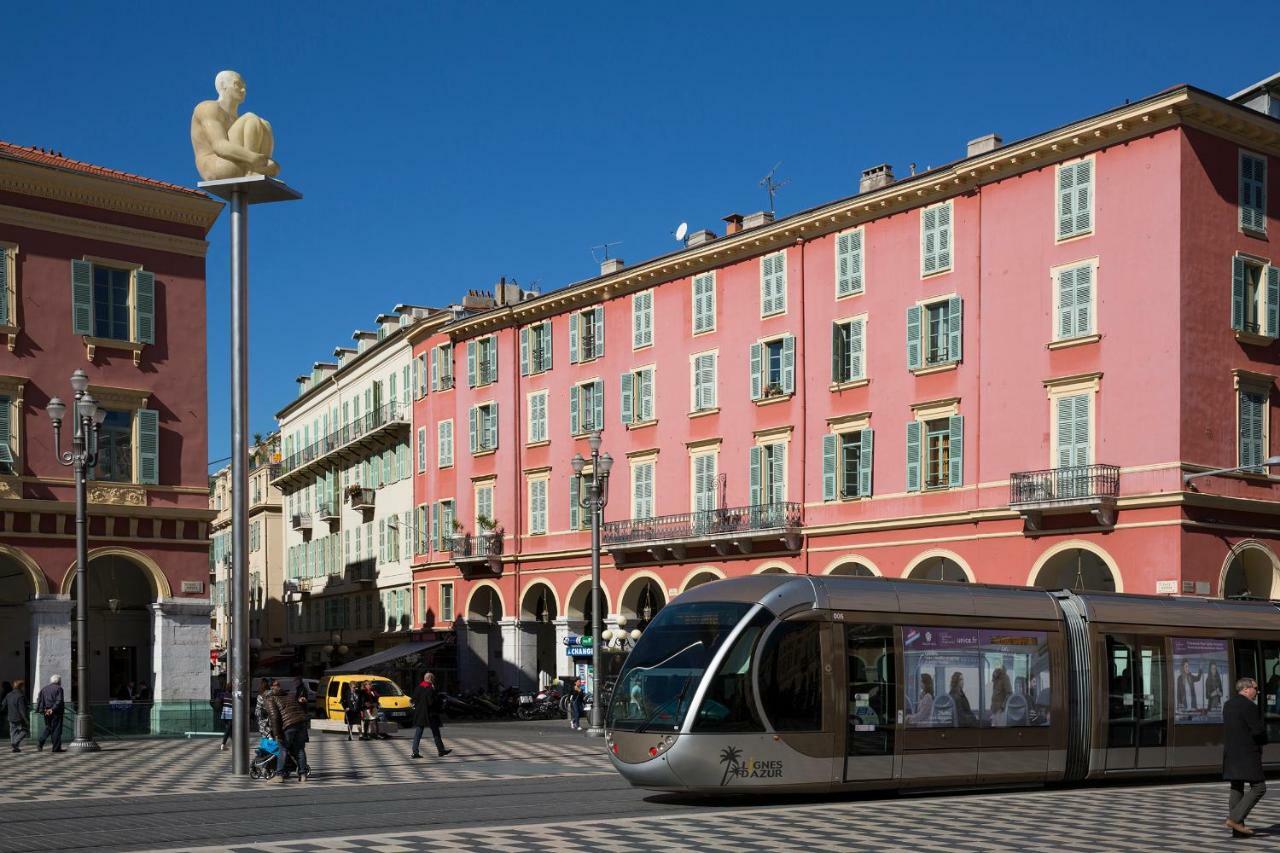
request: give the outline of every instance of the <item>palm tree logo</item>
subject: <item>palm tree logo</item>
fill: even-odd
[[[736,775],[740,768],[741,750],[734,746],[728,746],[723,749],[720,754],[720,762],[726,765],[721,785],[726,786],[731,775]]]

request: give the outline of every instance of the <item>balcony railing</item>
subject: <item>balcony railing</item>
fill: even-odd
[[[326,501],[320,503],[317,508],[317,514],[320,521],[331,523],[339,520],[338,504],[334,501]]]
[[[354,510],[364,512],[373,510],[375,506],[375,497],[376,493],[374,489],[366,487],[352,487],[348,489],[347,495],[350,505]]]
[[[1014,472],[1010,479],[1010,506],[1019,510],[1029,530],[1040,530],[1042,516],[1046,514],[1064,514],[1083,511],[1093,514],[1101,525],[1108,526],[1114,524],[1115,503],[1119,493],[1120,470],[1116,465],[1090,465],[1065,467],[1029,472]]]
[[[291,526],[293,530],[300,531],[310,531],[312,526],[312,521],[309,512],[291,515]]]
[[[437,386],[434,390],[440,391],[453,389],[455,381],[453,374],[447,374],[437,377]]]
[[[409,407],[399,402],[391,402],[369,411],[355,418],[349,423],[331,432],[309,445],[284,458],[279,464],[279,470],[272,473],[273,479],[282,477],[351,444],[360,438],[375,432],[389,425],[408,422]]]
[[[802,504],[795,502],[779,502],[605,523],[602,529],[602,540],[614,558],[615,564],[660,561],[669,557],[691,558],[706,550],[705,556],[738,556],[763,550],[792,551],[799,549],[803,519]]]
[[[501,573],[501,556],[503,552],[503,534],[501,530],[479,534],[460,533],[444,540],[445,550],[451,551],[451,560],[462,572],[465,578],[469,579],[478,575],[495,575]]]

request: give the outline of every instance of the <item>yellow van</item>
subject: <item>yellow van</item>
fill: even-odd
[[[391,680],[383,676],[358,674],[336,674],[323,676],[320,685],[320,692],[323,697],[322,718],[338,721],[344,721],[344,706],[352,690],[368,681],[379,698],[379,706],[386,719],[402,727],[408,727],[412,720],[411,699]]]

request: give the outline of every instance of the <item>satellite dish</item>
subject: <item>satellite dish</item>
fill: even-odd
[[[678,241],[683,241],[688,231],[688,226],[687,222],[681,222],[674,233],[675,239]]]

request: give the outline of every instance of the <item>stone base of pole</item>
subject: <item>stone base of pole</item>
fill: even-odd
[[[75,717],[74,728],[75,734],[74,738],[65,748],[69,753],[83,753],[99,751],[102,747],[92,738],[92,719],[90,715],[77,713]]]
[[[604,737],[605,733],[605,730],[603,726],[597,727],[589,727],[585,731],[586,736],[591,737]]]

